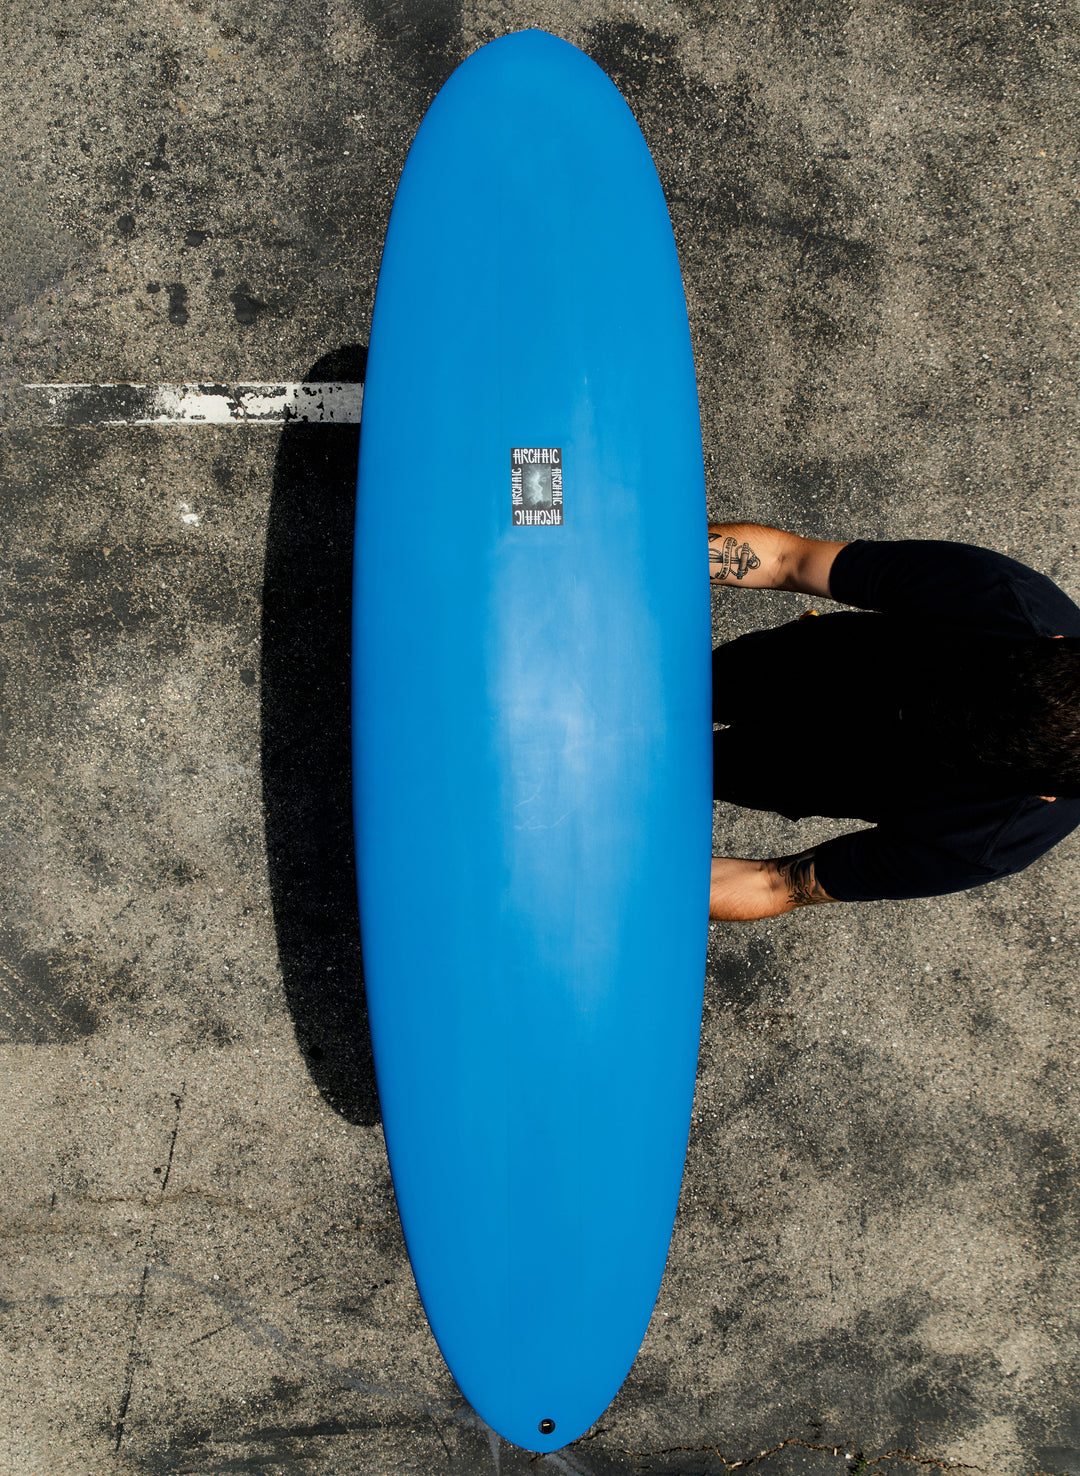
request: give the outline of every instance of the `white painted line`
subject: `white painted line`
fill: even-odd
[[[226,426],[275,425],[294,423],[359,424],[363,394],[363,384],[336,382],[310,383],[291,382],[265,383],[246,382],[229,385],[215,383],[167,384],[31,384],[22,386],[21,404],[16,407],[20,424],[85,427],[163,425],[173,424]]]

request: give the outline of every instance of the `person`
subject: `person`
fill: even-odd
[[[717,586],[795,591],[855,608],[800,619],[721,644],[713,652],[714,798],[799,819],[810,814],[864,820],[869,825],[792,855],[762,860],[713,857],[710,918],[734,921],[773,917],[810,904],[931,896],[966,889],[1022,870],[1080,824],[1080,609],[1047,577],[1006,556],[970,545],[931,540],[829,542],[752,524],[709,525],[710,576]]]

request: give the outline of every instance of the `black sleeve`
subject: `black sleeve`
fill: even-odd
[[[928,842],[906,835],[893,835],[883,825],[834,838],[815,847],[815,875],[822,888],[837,901],[894,900],[936,896],[967,889],[997,878],[999,871],[958,858]]]
[[[1021,638],[1033,636],[1080,635],[1080,610],[1050,579],[1004,555],[966,544],[934,540],[856,541],[839,550],[830,574],[830,595],[842,603],[911,620],[938,621],[954,630],[969,630]]]
[[[987,802],[963,824],[967,811],[961,806],[941,817],[935,831],[929,834],[916,825],[886,823],[832,839],[815,848],[815,873],[827,894],[839,901],[879,900],[934,896],[960,891],[1021,872],[1080,826],[1080,799],[1060,799],[1050,804],[1031,795]]]

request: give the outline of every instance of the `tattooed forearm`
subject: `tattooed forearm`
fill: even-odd
[[[730,576],[741,581],[748,572],[761,568],[761,561],[748,542],[739,543],[732,536],[710,535],[709,543],[710,578],[721,582]]]
[[[816,878],[814,857],[816,852],[811,849],[794,856],[778,859],[775,863],[780,877],[787,889],[789,903],[794,906],[831,902],[836,900],[828,895]]]

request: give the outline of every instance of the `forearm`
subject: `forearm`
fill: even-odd
[[[713,583],[754,588],[778,588],[782,574],[785,551],[793,535],[759,525],[746,523],[710,524],[708,530],[710,579]]]
[[[829,574],[836,555],[846,544],[812,539],[760,525],[746,523],[714,524],[708,526],[710,577],[713,583],[734,587],[778,589],[829,597]]]
[[[710,899],[710,920],[747,921],[782,915],[802,906],[835,901],[821,886],[816,877],[813,849],[796,856],[766,860],[713,857]]]

